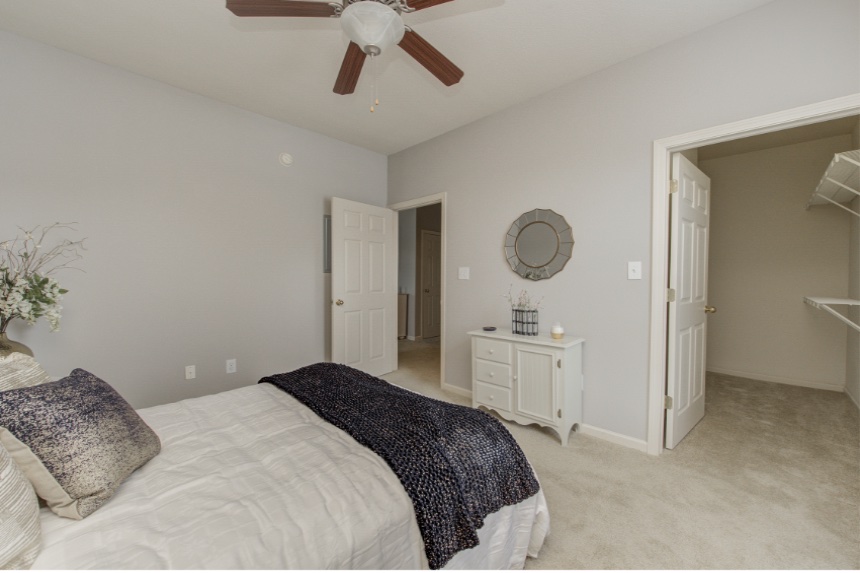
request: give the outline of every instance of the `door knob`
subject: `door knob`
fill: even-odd
[[[705,306],[704,311],[706,312],[704,313],[712,314],[717,312],[717,310],[715,307],[711,306]]]
[[[340,299],[339,299],[334,303],[338,306],[342,306],[344,303],[344,301]]]
[[[430,289],[424,289],[425,294],[426,293],[430,293]]]

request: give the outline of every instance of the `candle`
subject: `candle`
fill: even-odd
[[[552,326],[550,330],[551,336],[554,339],[562,339],[564,335],[564,329],[560,323],[556,322]]]

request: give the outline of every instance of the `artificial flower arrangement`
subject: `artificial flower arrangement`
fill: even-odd
[[[45,244],[45,240],[49,233],[57,229],[75,229],[69,224],[56,223],[44,227],[38,226],[29,230],[21,229],[23,235],[0,243],[0,334],[4,334],[9,323],[14,319],[19,318],[32,325],[42,316],[49,322],[51,331],[59,331],[62,306],[60,302],[66,292],[52,276],[57,271],[70,267],[71,263],[82,258],[83,240],[73,241],[65,239],[49,249]]]
[[[512,313],[511,324],[513,334],[519,334],[531,336],[536,336],[538,333],[538,310],[541,306],[543,298],[533,299],[526,289],[519,292],[518,297],[514,298],[511,292],[512,284],[506,296],[510,304]]]
[[[526,289],[521,290],[518,296],[514,298],[511,291],[513,285],[511,285],[508,292],[505,296],[510,304],[512,310],[526,310],[535,311],[541,308],[541,304],[544,297],[533,299]]]

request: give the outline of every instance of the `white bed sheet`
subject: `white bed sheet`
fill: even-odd
[[[42,509],[43,549],[33,569],[413,569],[428,568],[423,544],[409,497],[387,463],[344,432],[327,423],[289,395],[269,384],[262,384],[138,411],[162,440],[162,453],[132,475],[103,507],[82,521],[72,521]],[[542,491],[517,505],[506,507],[486,519],[479,546],[459,553],[445,566],[449,569],[489,569],[522,568],[526,555],[536,556],[549,529],[549,517]]]

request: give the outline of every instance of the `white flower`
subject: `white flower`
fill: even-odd
[[[45,317],[49,323],[52,331],[58,330],[62,307],[59,303],[65,290],[50,275],[60,269],[69,267],[72,262],[81,258],[80,251],[84,248],[82,240],[76,241],[64,240],[52,248],[43,251],[44,240],[47,234],[55,228],[70,228],[70,226],[57,223],[40,229],[24,230],[23,238],[19,237],[11,241],[0,242],[0,331],[4,331],[10,320],[19,318],[33,325],[39,317]]]

